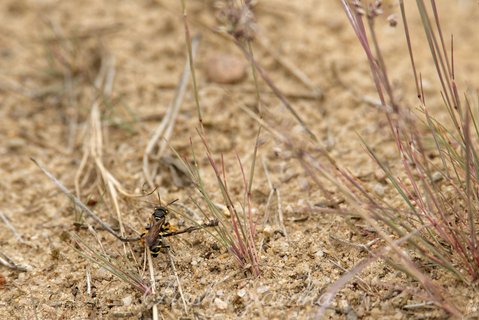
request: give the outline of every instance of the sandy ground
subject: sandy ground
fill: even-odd
[[[12,226],[0,223],[0,252],[26,268],[26,272],[0,267],[0,319],[79,319],[114,318],[151,319],[151,306],[157,302],[162,318],[257,318],[298,319],[314,317],[327,286],[367,255],[359,246],[377,238],[361,221],[346,219],[333,214],[318,214],[306,209],[328,201],[286,148],[263,130],[253,190],[253,202],[258,231],[258,243],[262,274],[257,279],[238,267],[233,258],[205,232],[182,235],[169,240],[187,311],[179,294],[179,284],[164,252],[154,259],[157,297],[145,299],[138,291],[79,255],[65,232],[76,232],[83,240],[122,263],[126,260],[148,283],[149,273],[143,269],[143,249],[139,242],[126,248],[134,252],[138,263],[124,255],[124,245],[88,218],[84,225],[96,227],[96,237],[86,228],[74,227],[74,206],[32,162],[30,156],[39,160],[72,190],[89,141],[91,112],[100,89],[109,95],[99,105],[103,138],[101,149],[103,164],[128,192],[141,193],[146,183],[141,162],[148,142],[172,101],[185,64],[186,51],[180,3],[176,1],[92,1],[49,1],[7,0],[0,2],[0,209]],[[255,56],[333,157],[380,196],[394,200],[397,195],[383,179],[361,145],[358,133],[385,159],[394,161],[397,155],[384,118],[372,104],[361,102],[358,97],[376,98],[365,57],[337,1],[279,1],[265,0],[255,6],[258,39],[253,46]],[[214,155],[224,154],[232,192],[239,199],[243,191],[236,153],[249,169],[258,125],[241,107],[254,107],[256,96],[251,69],[235,84],[217,84],[207,77],[209,59],[216,54],[229,54],[244,60],[241,52],[230,41],[211,30],[217,25],[215,1],[187,1],[191,34],[202,33],[195,64],[205,128]],[[446,318],[440,309],[429,303],[417,284],[383,262],[377,262],[350,282],[335,299],[327,315],[334,318]],[[477,2],[438,0],[444,30],[454,34],[457,71],[461,83],[476,88],[479,80],[464,75],[477,73],[478,36],[473,21],[478,21]],[[390,27],[385,19],[399,9],[386,3],[377,28],[393,83],[401,104],[415,106],[414,87],[401,25]],[[182,155],[190,155],[190,137],[202,168],[208,173],[206,183],[216,200],[222,201],[197,133],[196,109],[191,87],[187,92],[169,143]],[[189,197],[199,197],[171,162],[175,155],[167,148],[164,160],[150,159],[158,169],[154,179],[164,202],[176,199],[190,208],[195,208]],[[80,194],[107,223],[118,224],[117,216],[90,158],[80,180]],[[412,15],[409,22],[429,104],[440,119],[445,113],[440,110],[441,102],[417,15]],[[264,82],[260,82],[261,97],[266,107],[265,118],[279,128],[301,136],[305,133]],[[118,196],[122,223],[140,231],[150,216],[155,196],[135,200]],[[434,280],[448,288],[446,295],[473,317],[478,301],[475,293],[439,270],[432,270]],[[309,87],[297,79],[273,56],[272,51],[287,59],[310,78]],[[264,162],[281,197],[274,197],[267,211],[266,204],[270,191],[263,165]],[[315,98],[313,88],[323,91],[323,99]],[[171,222],[181,225],[184,219],[176,215]],[[285,233],[277,213],[283,211]],[[340,200],[334,187],[326,187]]]

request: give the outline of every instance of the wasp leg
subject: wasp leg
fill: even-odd
[[[161,227],[160,232],[161,234],[165,233],[169,233],[177,231],[177,228],[172,225],[168,222],[167,222]]]
[[[168,237],[191,232],[202,229],[208,227],[214,227],[218,225],[218,221],[216,220],[212,220],[202,225],[201,225],[189,227],[181,230],[177,230],[170,232],[166,232],[161,234],[162,237]]]

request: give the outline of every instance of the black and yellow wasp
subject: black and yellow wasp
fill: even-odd
[[[168,248],[168,245],[164,245],[163,238],[193,231],[208,227],[218,226],[218,221],[213,220],[201,225],[191,227],[181,230],[177,230],[166,220],[169,213],[168,207],[179,199],[177,199],[164,206],[160,205],[156,206],[150,218],[150,222],[146,227],[146,232],[141,235],[141,237],[145,244],[149,249],[153,257],[157,257],[162,248]]]
[[[162,238],[171,235],[176,231],[166,220],[169,211],[167,207],[177,201],[177,199],[164,206],[159,205],[155,207],[149,223],[146,227],[147,232],[143,233],[142,237],[146,245],[150,250],[152,256],[156,257],[159,253],[162,248],[167,248],[168,246],[163,243]]]

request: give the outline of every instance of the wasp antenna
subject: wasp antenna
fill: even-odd
[[[145,193],[145,196],[148,196],[154,193],[159,187],[160,186],[156,186],[153,190]],[[144,187],[145,187],[146,183],[144,183],[142,187],[142,191],[146,191]]]
[[[166,205],[167,207],[173,204],[179,200],[180,199],[176,199],[170,202]]]
[[[158,201],[159,199],[159,204],[161,207],[161,199],[159,191],[157,191]]]

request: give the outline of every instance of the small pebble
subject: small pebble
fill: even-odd
[[[433,173],[431,178],[434,183],[441,181],[443,178],[443,174],[442,176],[441,172],[437,171]]]
[[[256,289],[257,293],[261,294],[265,293],[269,291],[269,287],[267,286],[261,286]]]
[[[298,182],[299,186],[302,191],[306,191],[309,190],[310,187],[309,182],[306,178],[300,178]]]
[[[324,252],[321,250],[319,250],[315,252],[315,256],[318,257],[323,257],[324,256]]]
[[[13,150],[18,149],[22,147],[26,144],[24,139],[19,138],[12,138],[8,140],[8,147]]]
[[[289,253],[289,246],[287,242],[285,241],[275,241],[275,242],[271,244],[271,246],[273,250],[273,252],[280,255],[281,257]]]
[[[245,293],[247,293],[245,289],[240,289],[237,293],[238,296],[242,298],[247,294]]]
[[[132,297],[129,295],[125,297],[122,300],[122,302],[124,306],[128,306],[131,305],[132,301]]]
[[[263,229],[263,233],[268,236],[271,236],[273,234],[274,230],[271,225],[265,225]]]
[[[233,55],[217,53],[211,56],[207,61],[205,65],[205,69],[208,80],[216,83],[225,84],[231,84],[236,83],[244,79],[246,75],[246,64],[245,60]]]
[[[225,302],[219,298],[215,298],[214,301],[214,303],[218,309],[223,310],[227,309],[228,306],[226,302]]]
[[[382,184],[378,183],[377,185],[376,183],[373,189],[376,194],[380,196],[383,196],[385,193],[385,188]]]

